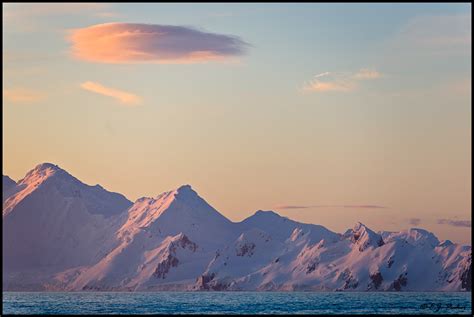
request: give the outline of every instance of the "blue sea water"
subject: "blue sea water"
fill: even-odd
[[[142,293],[94,292],[74,293],[9,292],[3,292],[3,314],[184,314],[340,314],[472,314],[471,292],[457,293],[413,293],[405,292],[367,293],[350,293],[334,292],[330,293],[300,292],[164,292]]]

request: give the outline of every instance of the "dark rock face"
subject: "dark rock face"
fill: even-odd
[[[165,279],[166,275],[169,271],[171,267],[175,267],[179,265],[179,260],[175,257],[173,255],[169,254],[167,258],[163,261],[158,264],[157,267],[152,275],[157,278],[160,278]]]
[[[402,286],[406,286],[408,281],[407,278],[407,273],[405,272],[404,274],[400,274],[398,278],[393,282],[390,288],[390,290],[394,290],[399,291],[401,290]]]
[[[236,255],[239,256],[243,256],[248,255],[250,258],[253,254],[253,252],[256,246],[254,243],[245,243],[236,250]]]
[[[393,266],[394,261],[392,257],[390,257],[390,259],[388,261],[388,268],[391,268],[392,264]]]
[[[380,272],[376,272],[376,273],[370,275],[371,282],[368,286],[368,290],[377,289],[379,288],[383,280],[383,278]]]
[[[313,264],[308,264],[307,271],[306,269],[306,274],[308,274],[312,272],[316,269],[316,263],[311,263]]]
[[[170,243],[168,251],[168,255],[164,261],[160,262],[152,275],[156,278],[160,278],[165,279],[167,274],[172,267],[177,267],[179,263],[179,259],[175,256],[177,248],[187,249],[193,252],[195,252],[198,246],[194,242],[190,241],[186,235],[182,234],[178,240]]]
[[[346,289],[353,289],[357,288],[359,283],[358,283],[357,279],[356,279],[352,276],[352,272],[348,269],[346,269],[340,274],[339,279],[343,279],[345,282],[343,287],[344,291]]]
[[[355,242],[353,243],[357,242],[360,237],[360,233],[357,232],[353,234],[353,237],[352,242]]]
[[[204,274],[199,277],[198,278],[196,284],[197,288],[201,290],[210,290],[210,287],[209,282],[213,280],[215,276],[214,272],[210,274]]]
[[[229,285],[229,284],[215,279],[216,276],[214,272],[209,274],[204,274],[200,276],[197,280],[195,288],[199,290],[216,291],[223,291],[228,289]]]
[[[184,249],[187,248],[191,251],[195,252],[197,248],[197,245],[193,242],[185,235],[183,234],[182,238],[177,241],[177,245],[180,247]]]
[[[463,290],[470,291],[472,290],[472,265],[468,265],[470,266],[462,273],[460,278],[461,280],[461,286]]]

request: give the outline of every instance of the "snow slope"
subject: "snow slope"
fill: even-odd
[[[3,201],[11,195],[11,189],[15,187],[16,186],[16,182],[14,181],[9,177],[5,175],[3,175],[3,182],[2,193]]]
[[[4,178],[3,231],[3,290],[132,291],[180,290],[301,290],[324,291],[452,291],[471,290],[471,246],[455,244],[448,240],[440,242],[435,235],[423,229],[414,228],[397,232],[375,232],[360,222],[341,234],[333,232],[322,226],[297,222],[281,216],[272,211],[259,211],[241,222],[231,222],[206,202],[188,184],[161,194],[154,198],[144,197],[132,203],[120,194],[108,192],[98,185],[90,186],[84,184],[57,166],[47,163],[39,165],[17,183]]]
[[[50,275],[74,267],[91,265],[101,258],[108,248],[114,244],[113,233],[124,220],[125,211],[132,204],[122,195],[109,192],[98,186],[87,186],[57,166],[45,162],[29,172],[16,185],[13,194],[6,199],[3,205],[3,285],[8,287],[13,282],[12,288],[20,289],[41,288],[44,282],[50,280]]]
[[[232,223],[203,200],[188,184],[175,190],[163,193],[154,198],[139,198],[128,211],[128,218],[115,234],[116,238],[120,242],[115,249],[95,265],[87,270],[71,284],[70,288],[75,290],[94,289],[120,289],[124,288],[136,290],[165,289],[169,283],[181,284],[169,287],[186,287],[182,282],[193,283],[196,277],[203,271],[214,255],[217,248],[236,236],[238,232]],[[173,247],[177,245],[182,247]]]

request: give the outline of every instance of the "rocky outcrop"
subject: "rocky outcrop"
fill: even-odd
[[[172,250],[172,252],[176,252],[176,248],[179,247],[177,248],[187,249],[193,252],[195,252],[196,251],[198,247],[196,243],[192,242],[185,234],[181,233],[170,243],[170,250]]]
[[[239,256],[243,256],[248,255],[246,256],[251,257],[253,254],[254,250],[256,246],[254,243],[244,243],[237,247],[236,251],[236,255]]]
[[[171,267],[177,267],[179,263],[179,259],[174,256],[170,254],[169,254],[167,258],[163,261],[158,264],[153,274],[152,275],[156,278],[160,278],[165,279],[166,275],[169,271]]]
[[[383,281],[383,278],[380,272],[375,272],[377,273],[370,274],[370,277],[371,281],[368,286],[367,290],[375,290],[379,289],[380,286]]]
[[[395,280],[394,280],[389,289],[390,290],[401,291],[402,289],[402,287],[406,286],[408,282],[407,276],[407,272],[404,273],[399,275],[399,277]]]
[[[460,280],[461,278],[461,286],[463,290],[470,291],[472,290],[472,264],[470,264],[464,271],[461,275]]]
[[[179,259],[176,257],[177,249],[179,248],[183,249],[187,249],[192,252],[196,251],[198,247],[195,243],[190,240],[187,236],[182,233],[173,238],[168,247],[167,255],[164,260],[159,263],[156,268],[152,275],[153,277],[158,278],[165,279],[167,274],[172,267],[177,267],[179,263]]]
[[[353,289],[357,288],[359,284],[358,280],[353,276],[351,271],[348,268],[339,274],[339,279],[344,281],[344,286],[343,284],[342,289],[337,289],[338,291],[342,290]]]
[[[216,279],[216,275],[213,273],[205,273],[198,278],[194,287],[194,289],[198,290],[217,291],[221,291],[228,290],[230,285],[230,283]]]

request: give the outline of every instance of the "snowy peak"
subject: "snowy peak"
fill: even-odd
[[[262,210],[257,210],[252,217],[256,217],[273,218],[281,218],[281,216],[276,213],[275,212],[270,210],[266,211]]]
[[[3,207],[3,217],[7,215],[19,204],[27,199],[30,200],[34,196],[41,196],[43,201],[47,204],[58,203],[58,200],[72,200],[83,203],[90,214],[101,214],[107,216],[120,213],[128,208],[132,204],[123,195],[107,191],[99,185],[91,186],[85,184],[58,166],[50,163],[43,163],[38,165],[27,173],[23,179],[18,182],[13,193],[5,200]]]
[[[33,169],[32,170],[31,169],[19,183],[24,184],[30,183],[36,181],[44,180],[60,171],[65,173],[65,171],[61,169],[58,165],[55,165],[51,163],[42,163],[38,165]]]
[[[187,184],[186,184],[179,187],[174,191],[175,193],[175,197],[187,198],[191,198],[191,199],[196,197],[199,195],[192,189],[191,185]]]
[[[423,229],[415,228],[398,232],[375,232],[360,222],[341,235],[319,225],[303,223],[283,217],[272,211],[259,210],[241,222],[231,222],[209,204],[188,184],[155,196],[137,199],[133,204],[120,194],[108,192],[99,185],[90,186],[83,183],[56,165],[44,162],[31,170],[18,184],[4,175],[3,183],[12,187],[3,209],[4,290],[90,290],[129,291],[180,290],[235,290],[388,291],[452,291],[471,290],[472,262],[471,247],[438,240],[435,235]]]
[[[37,165],[33,170],[36,171],[41,172],[39,171],[55,170],[53,171],[61,170],[61,168],[57,165],[52,163],[46,162],[45,162]]]
[[[352,230],[351,240],[354,244],[358,246],[359,251],[362,252],[368,248],[372,247],[376,248],[385,244],[381,236],[370,229],[363,224],[359,222],[357,222]]]
[[[412,245],[417,246],[426,246],[433,247],[438,246],[440,242],[436,236],[432,233],[426,230],[418,228],[412,228],[407,230],[403,230],[399,232],[385,232],[381,234],[385,242],[390,242],[394,240],[403,240]]]
[[[211,206],[194,191],[190,185],[183,185],[176,189],[159,194],[156,198],[149,198],[145,197],[138,199],[128,211],[128,219],[118,232],[119,238],[129,238],[143,231],[147,231],[162,237],[170,236],[174,236],[180,233],[186,234],[187,237],[199,244],[205,241],[213,245],[225,243],[222,241],[229,237],[234,238],[237,234],[232,226],[232,222],[221,214]]]
[[[163,192],[154,198],[144,197],[137,199],[133,206],[130,209],[129,213],[142,222],[141,226],[149,225],[151,222],[166,214],[168,216],[173,213],[179,213],[181,217],[183,212],[187,213],[194,217],[203,217],[217,215],[222,218],[226,218],[219,213],[195,192],[190,185],[183,185],[178,188],[170,191]],[[180,219],[174,219],[178,221]]]

